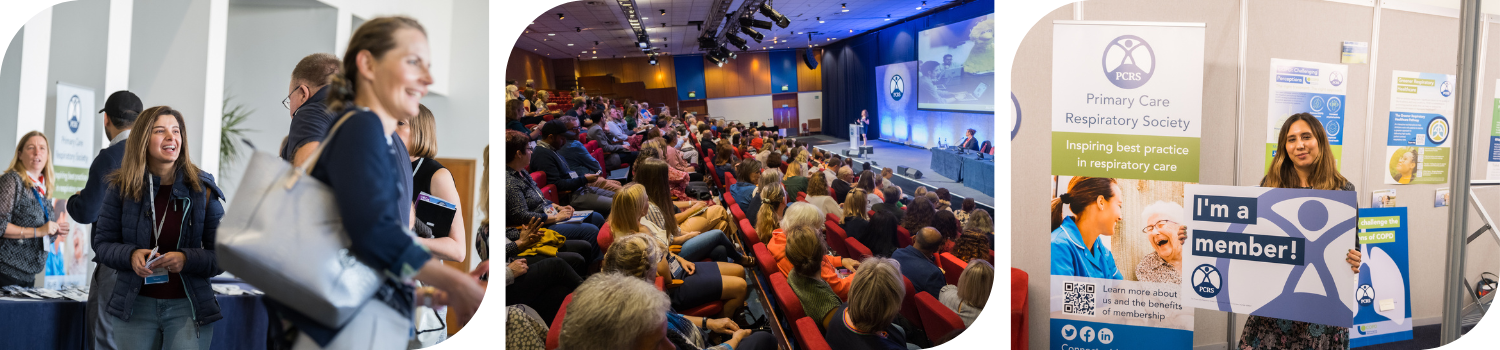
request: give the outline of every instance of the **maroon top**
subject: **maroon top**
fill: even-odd
[[[156,195],[154,199],[155,213],[152,219],[153,225],[161,225],[161,233],[159,240],[155,237],[153,241],[161,254],[181,251],[178,247],[184,213],[184,208],[178,205],[171,205],[175,201],[171,200],[172,185],[162,185],[156,191]],[[186,290],[178,273],[168,273],[169,279],[167,283],[143,285],[138,295],[159,299],[177,299],[186,298]]]

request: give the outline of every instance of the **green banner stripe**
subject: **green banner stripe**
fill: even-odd
[[[1195,137],[1147,136],[1095,133],[1052,132],[1052,175],[1062,175],[1190,182],[1199,182],[1200,139]]]
[[[1374,231],[1372,232],[1359,232],[1357,235],[1359,244],[1389,243],[1395,241],[1395,231]]]
[[[1397,228],[1401,226],[1400,217],[1398,216],[1386,216],[1382,217],[1362,217],[1358,219],[1358,229],[1364,229],[1389,228]]]

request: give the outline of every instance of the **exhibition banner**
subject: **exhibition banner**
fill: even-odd
[[[1268,170],[1278,147],[1280,131],[1284,123],[1290,116],[1301,113],[1308,113],[1317,118],[1327,134],[1335,162],[1341,168],[1341,160],[1347,96],[1347,77],[1348,67],[1345,65],[1271,58],[1266,152],[1265,166]]]
[[[1354,296],[1358,309],[1354,317],[1354,326],[1349,334],[1351,348],[1412,339],[1412,323],[1408,237],[1407,208],[1359,208],[1358,240],[1361,245],[1362,259],[1357,287]]]
[[[1393,71],[1386,153],[1389,163],[1389,175],[1384,178],[1384,184],[1447,184],[1451,145],[1448,141],[1454,109],[1453,75],[1399,71]]]
[[[99,151],[94,142],[101,134],[95,134],[94,123],[96,112],[94,89],[59,82],[55,84],[56,104],[53,129],[47,134],[52,141],[51,152],[54,171],[55,200],[52,220],[60,223],[68,219],[70,231],[45,240],[48,254],[44,280],[45,287],[56,289],[77,285],[88,285],[93,268],[90,230],[88,226],[72,222],[66,213],[65,199],[83,188],[87,181],[93,158]]]
[[[1489,151],[1487,173],[1487,180],[1500,180],[1500,79],[1497,79],[1496,90],[1496,99],[1492,101],[1492,116],[1491,135],[1489,139]]]
[[[1193,182],[1198,182],[1204,60],[1204,25],[1200,23],[1158,23],[1054,21],[1052,92],[1052,174]]]
[[[1051,344],[1065,348],[1132,349],[1192,349],[1193,309],[1184,305],[1181,293],[1182,239],[1185,235],[1182,200],[1184,184],[1198,181],[1204,38],[1203,24],[1055,21],[1054,25],[1052,147],[1052,208],[1064,213],[1062,220],[1052,220],[1049,307]]]
[[[1355,191],[1342,191],[1201,185],[1187,185],[1184,198],[1189,204],[1182,216],[1188,217],[1188,235],[1184,248],[1183,292],[1187,306],[1350,328],[1353,323],[1356,276],[1345,259],[1349,250],[1356,247],[1356,223],[1359,213]]]

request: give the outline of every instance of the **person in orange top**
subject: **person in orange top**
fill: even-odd
[[[786,256],[787,244],[787,236],[785,232],[795,228],[805,227],[817,232],[822,236],[824,216],[816,206],[805,202],[797,202],[788,207],[785,211],[780,228],[773,231],[771,237],[767,242],[767,246],[776,262],[778,269],[784,274],[792,274],[793,266]],[[859,264],[856,260],[829,255],[825,255],[822,269],[821,276],[841,299],[847,299],[849,288],[852,284],[853,274],[840,277],[837,271],[837,267],[843,267],[851,271],[855,271]]]

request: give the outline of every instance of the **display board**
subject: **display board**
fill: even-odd
[[[46,264],[44,283],[48,288],[60,288],[73,285],[87,285],[93,268],[90,230],[88,226],[72,222],[65,210],[65,199],[80,190],[87,181],[92,160],[99,150],[93,141],[98,137],[95,130],[95,90],[59,82],[55,85],[57,100],[55,122],[50,133],[53,168],[55,207],[51,212],[53,221],[61,223],[64,219],[69,222],[69,231],[63,235],[48,237],[45,241],[48,254]]]
[[[1354,318],[1354,326],[1349,333],[1351,347],[1359,347],[1412,339],[1412,325],[1407,208],[1359,208],[1358,240],[1361,245],[1362,259],[1355,296],[1358,308]]]
[[[977,112],[992,112],[996,109],[994,101],[997,91],[993,86],[995,66],[994,27],[994,13],[921,31],[918,36],[917,51],[918,59],[915,72],[919,108],[926,109]]]
[[[1347,65],[1280,59],[1273,58],[1270,63],[1270,89],[1268,101],[1266,154],[1265,169],[1269,169],[1276,155],[1281,129],[1284,123],[1290,116],[1301,113],[1307,113],[1315,117],[1321,122],[1331,147],[1335,163],[1341,166],[1346,121],[1344,117],[1346,109],[1348,81],[1348,69]]]
[[[1356,192],[1343,191],[1202,185],[1187,185],[1184,199],[1190,203],[1182,216],[1191,218],[1184,250],[1183,292],[1187,306],[1344,327],[1351,327],[1354,311],[1355,274],[1345,260],[1349,250],[1355,247],[1355,228],[1358,211]]]
[[[1440,184],[1447,183],[1451,146],[1449,142],[1454,105],[1453,85],[1455,81],[1454,75],[1398,71],[1392,71],[1392,85],[1385,154],[1389,165],[1389,174],[1384,177],[1384,184]]]

